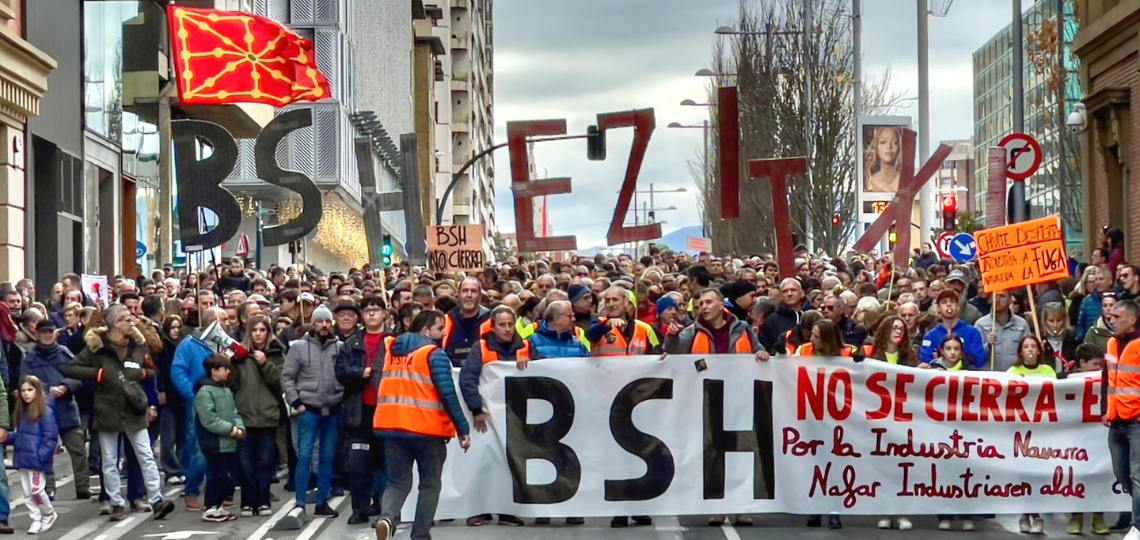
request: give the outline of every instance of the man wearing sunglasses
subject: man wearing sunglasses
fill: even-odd
[[[1140,297],[1140,269],[1135,265],[1130,264],[1120,265],[1117,271],[1118,295],[1118,299],[1123,300],[1135,300]]]
[[[840,331],[844,343],[856,347],[862,347],[866,341],[868,333],[863,327],[847,316],[842,300],[833,294],[829,294],[823,299],[823,304],[820,309],[824,316],[834,322]]]

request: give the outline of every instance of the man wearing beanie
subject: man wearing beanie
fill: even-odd
[[[344,300],[337,304],[333,311],[335,322],[334,334],[342,343],[346,342],[352,337],[357,334],[361,317],[361,311],[354,301]]]
[[[664,295],[655,303],[656,313],[656,319],[652,325],[659,340],[663,342],[665,341],[666,334],[671,325],[679,325],[679,314],[680,306],[674,298],[668,295]]]
[[[286,402],[299,413],[296,421],[297,439],[297,468],[295,476],[296,505],[303,510],[306,504],[314,448],[319,444],[320,452],[317,477],[318,481],[315,515],[337,517],[338,513],[328,505],[338,444],[343,388],[336,378],[335,363],[339,342],[333,333],[333,313],[323,304],[312,312],[310,329],[305,336],[292,344],[286,357],[281,377]]]
[[[757,291],[756,285],[746,281],[738,280],[726,284],[720,289],[725,299],[725,307],[739,320],[744,321],[748,321],[748,315],[749,311],[755,302],[755,295]]]
[[[592,291],[588,288],[582,285],[570,285],[567,291],[574,313],[575,326],[585,331],[591,324],[597,320],[596,300]]]

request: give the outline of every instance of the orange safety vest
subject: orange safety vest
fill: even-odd
[[[640,355],[649,350],[650,333],[653,331],[651,326],[639,320],[633,320],[634,330],[632,341],[627,342],[622,331],[610,328],[602,338],[591,344],[590,353],[592,357],[604,357]],[[608,323],[608,318],[604,317],[598,321],[602,324]]]
[[[444,335],[442,339],[442,348],[446,349],[450,341],[454,326],[454,322],[450,313],[445,316]],[[478,332],[478,336],[481,337],[493,331],[493,322],[489,316],[484,322],[479,325]]]
[[[1111,421],[1134,421],[1140,418],[1140,340],[1133,340],[1121,352],[1119,342],[1114,336],[1107,344],[1106,359],[1108,376],[1107,405],[1106,418]]]
[[[385,342],[385,359],[373,423],[373,428],[378,431],[393,431],[433,437],[450,438],[456,436],[456,430],[431,378],[430,357],[439,348],[434,345],[426,345],[405,356],[394,356],[392,352],[392,341]]]
[[[499,353],[489,348],[487,339],[481,339],[479,343],[481,350],[482,361],[484,365],[493,362],[501,360]],[[523,340],[523,347],[516,351],[516,361],[531,360],[531,347],[529,341]]]
[[[712,347],[712,341],[707,332],[695,329],[695,334],[690,353],[693,354],[713,354]],[[733,345],[733,353],[744,354],[752,354],[752,344],[746,331]],[[727,354],[727,352],[723,352],[720,354]]]
[[[789,355],[794,354],[797,348],[793,340],[794,330],[788,330],[785,335],[785,350]]]

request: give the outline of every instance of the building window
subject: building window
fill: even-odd
[[[84,6],[84,116],[87,129],[117,143],[121,142],[124,121],[122,99],[123,52],[123,23],[139,15],[139,1],[85,1]]]

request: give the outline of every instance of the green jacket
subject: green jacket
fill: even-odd
[[[237,451],[238,445],[236,440],[230,436],[235,427],[245,432],[245,426],[236,404],[232,391],[207,377],[199,381],[194,403],[194,408],[197,415],[199,444],[203,453],[207,455],[219,453],[232,453]]]
[[[126,358],[120,359],[112,347],[102,344],[106,329],[88,330],[84,337],[87,346],[69,364],[66,376],[78,380],[92,380],[96,381],[92,429],[106,433],[119,433],[145,430],[149,427],[145,413],[135,413],[129,405],[120,378],[138,382],[155,375],[155,370],[144,367],[149,365],[149,350],[142,335],[136,329],[132,334]]]
[[[281,414],[279,401],[282,393],[280,365],[283,365],[285,352],[279,341],[274,340],[269,343],[264,352],[267,358],[265,363],[259,366],[253,357],[253,351],[243,359],[233,361],[234,370],[226,386],[233,391],[238,411],[247,426],[255,428],[274,428],[279,425]]]
[[[2,379],[0,379],[0,429],[4,429],[6,430],[10,429],[9,410],[7,400],[2,397],[7,395],[7,391],[5,387]]]

